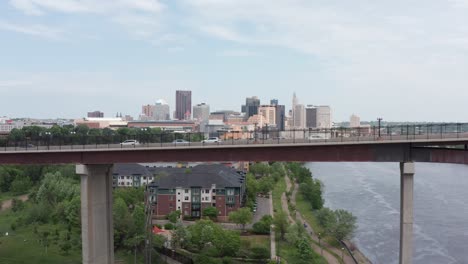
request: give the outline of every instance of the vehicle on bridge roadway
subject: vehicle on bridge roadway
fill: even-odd
[[[133,146],[140,145],[140,143],[136,140],[125,140],[125,141],[120,143],[121,146]]]
[[[176,145],[188,145],[190,142],[183,139],[177,139],[172,142],[172,143]]]
[[[204,140],[202,140],[202,143],[218,143],[222,142],[221,139],[220,139],[217,137],[209,137],[208,139]]]

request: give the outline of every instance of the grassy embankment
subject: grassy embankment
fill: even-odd
[[[298,255],[297,248],[292,244],[287,242],[280,239],[280,235],[277,231],[276,237],[277,247],[277,255],[281,257],[286,261],[281,263],[301,263],[305,260],[300,259]],[[273,202],[274,213],[282,212],[281,199],[282,193],[286,193],[286,183],[284,178],[282,177],[276,184],[272,192],[272,196]],[[325,259],[321,258],[316,252],[314,252],[315,256],[314,255],[314,260],[318,261],[317,263],[326,263]]]

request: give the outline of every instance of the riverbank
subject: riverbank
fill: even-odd
[[[297,203],[297,196],[303,196],[297,193],[299,186],[295,181],[293,186],[289,177],[285,177],[287,186],[292,186],[288,189],[293,188],[290,200],[290,204],[296,208],[296,219],[303,223],[307,225],[306,229],[310,235],[313,240],[318,244],[327,249],[329,253],[333,254],[333,256],[339,260],[342,255],[342,262],[347,263],[354,264],[355,262],[351,256],[345,251],[341,248],[337,248],[327,243],[325,239],[319,239],[318,234],[323,231],[319,226],[315,217],[310,209],[310,205],[307,204],[305,200],[301,198],[299,202],[300,204]],[[371,264],[370,260],[366,258],[364,254],[358,250],[355,246],[352,252],[358,263]],[[352,243],[349,241],[344,241],[348,246]]]

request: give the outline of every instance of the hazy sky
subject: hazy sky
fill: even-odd
[[[173,112],[176,89],[192,90],[194,104],[204,102],[210,104],[211,110],[230,109],[239,111],[247,96],[258,95],[263,104],[276,97],[289,108],[294,90],[302,104],[327,104],[333,107],[335,121],[347,120],[353,112],[365,120],[373,120],[380,116],[389,121],[468,121],[468,0],[401,0],[383,1],[365,0],[343,1],[317,0],[96,0],[0,0],[0,116],[21,117],[58,117],[75,118],[85,116],[87,111],[102,110],[108,117],[120,112],[137,116],[143,104],[150,104],[161,98],[169,102]]]

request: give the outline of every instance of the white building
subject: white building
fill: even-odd
[[[354,114],[352,116],[351,114],[350,121],[350,127],[360,127],[360,117]]]
[[[294,128],[298,129],[302,129],[305,128],[305,123],[306,117],[305,112],[305,108],[303,104],[296,104],[294,109],[293,110],[293,124]]]
[[[320,128],[331,128],[332,126],[332,114],[330,106],[316,106],[317,110],[317,127]]]
[[[170,120],[170,108],[169,106],[164,100],[160,99],[158,100],[157,100],[155,105],[154,106],[153,111],[151,115],[152,119],[153,120],[157,121]]]
[[[193,119],[202,122],[208,122],[210,115],[210,109],[209,105],[205,104],[206,103],[203,103],[193,106]]]

